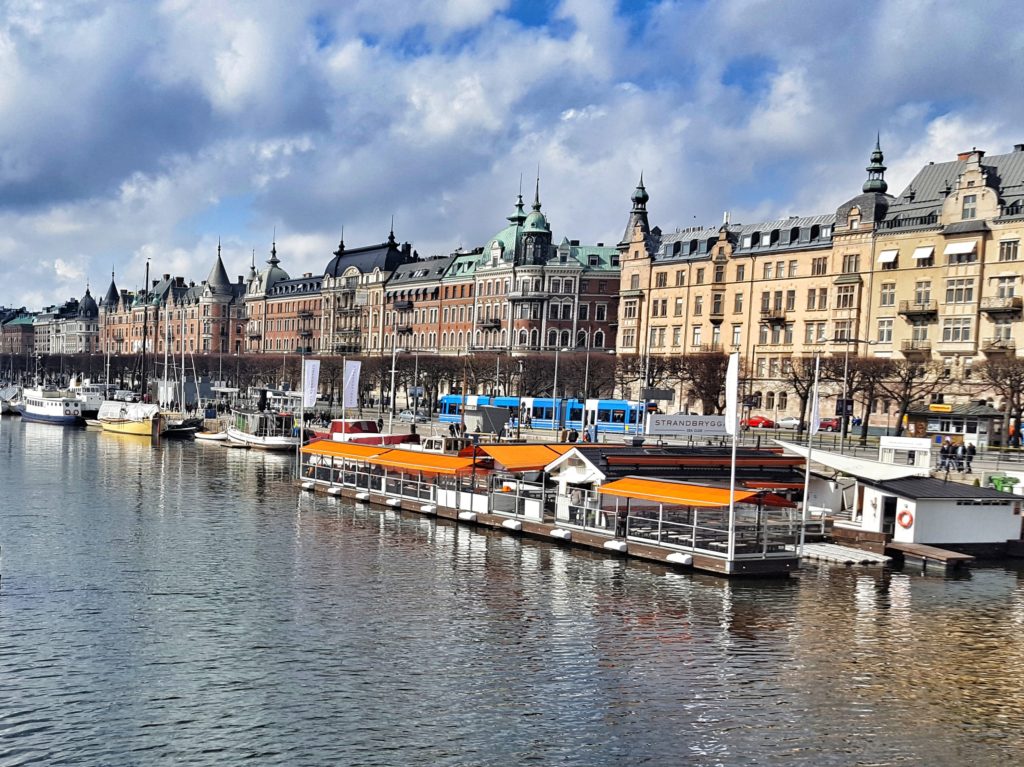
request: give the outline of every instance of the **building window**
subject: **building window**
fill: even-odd
[[[693,307],[693,316],[701,316],[703,307],[703,296],[694,296]]]
[[[742,325],[738,324],[734,324],[732,327],[732,340],[731,342],[733,347],[738,347],[741,345],[742,331]]]
[[[594,341],[593,345],[597,348],[603,348],[604,344],[604,335],[603,331],[597,331],[594,335]]]
[[[1019,240],[1008,240],[1000,242],[999,256],[998,258],[999,262],[1014,261],[1018,260],[1019,244]]]
[[[717,292],[712,294],[712,315],[722,315],[724,311],[723,303],[724,305],[724,294]]]
[[[835,340],[842,341],[848,340],[853,338],[851,333],[852,327],[852,320],[840,320],[835,322]]]
[[[623,308],[623,318],[628,320],[631,319],[636,319],[637,315],[637,306],[638,304],[636,300],[629,300],[624,303]]]
[[[967,342],[971,341],[972,317],[948,317],[943,319],[942,340],[945,342]]]
[[[895,305],[895,299],[896,287],[895,283],[883,283],[880,288],[880,296],[879,305],[884,307],[893,306]]]
[[[744,294],[741,292],[734,295],[734,313],[739,314],[743,313]]]
[[[672,330],[672,347],[679,347],[681,343],[682,326],[674,326]]]
[[[845,274],[855,274],[859,273],[859,254],[847,254],[843,256],[842,271]]]
[[[812,260],[812,276],[822,276],[827,274],[828,270],[828,257],[818,257],[813,259]]]
[[[960,304],[973,302],[974,278],[959,278],[957,279],[947,279],[947,285],[945,302],[948,304]]]
[[[993,327],[993,340],[1004,342],[1012,339],[1013,320],[1003,318],[995,321]]]
[[[667,286],[667,272],[660,272],[655,275],[655,288],[663,288]]]
[[[584,321],[588,320],[589,314],[589,304],[581,303],[578,308],[578,320]]]
[[[963,199],[962,214],[962,220],[974,219],[976,215],[977,195],[972,194],[970,195],[965,195]]]
[[[928,304],[931,300],[931,282],[930,281],[917,281],[915,284],[914,303],[920,305]]]
[[[788,311],[795,311],[795,302],[796,290],[786,290],[786,296],[785,309]]]
[[[739,264],[736,268],[736,281],[741,282],[745,280],[745,264]]]
[[[1006,276],[997,278],[996,283],[996,294],[998,298],[1013,298],[1015,295],[1015,290],[1016,276]]]
[[[878,322],[878,326],[877,341],[881,343],[891,343],[892,339],[893,323],[893,319],[880,319]]]
[[[678,317],[683,316],[684,306],[684,299],[681,297],[676,297],[674,300],[674,316]]]
[[[698,325],[694,325],[692,328],[692,336],[691,347],[700,347],[702,340],[702,326]]]
[[[978,260],[977,249],[972,247],[970,251],[950,253],[947,254],[947,264],[952,265],[961,264],[974,263]]]
[[[771,280],[773,276],[773,264],[769,262],[765,262],[763,265],[763,279],[767,280]]]
[[[705,271],[704,268],[698,268],[696,271],[696,284],[700,285],[704,283],[704,275]]]
[[[768,325],[764,324],[759,325],[758,345],[764,345],[768,343],[769,335],[770,330]]]
[[[725,264],[716,264],[714,267],[714,283],[720,283],[725,281]]]
[[[807,310],[816,310],[816,304],[817,290],[814,288],[809,288],[807,295]]]
[[[854,308],[855,304],[856,290],[856,286],[850,285],[845,285],[838,287],[836,294],[836,303],[835,308],[840,309],[849,309]]]
[[[630,278],[630,290],[638,290],[640,286],[640,279],[639,274],[633,274]]]
[[[680,269],[675,272],[675,286],[680,287],[684,285],[685,275],[684,271]]]
[[[606,321],[607,313],[607,308],[605,304],[598,304],[595,309],[595,321],[602,322]]]

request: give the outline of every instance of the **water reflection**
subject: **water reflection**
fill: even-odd
[[[526,762],[590,765],[647,763],[713,765],[986,764],[1012,760],[1021,748],[1024,716],[1016,703],[1024,672],[1018,635],[1024,618],[1024,592],[1017,568],[978,569],[965,581],[872,569],[812,568],[786,580],[730,581],[602,557],[536,541],[296,491],[290,481],[290,458],[192,443],[149,444],[5,419],[0,425],[0,477],[9,501],[0,508],[0,540],[4,553],[0,614],[0,733],[6,746],[0,764],[87,763],[508,765]]]

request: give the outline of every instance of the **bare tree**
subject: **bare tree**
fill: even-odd
[[[722,353],[704,353],[677,357],[675,371],[679,381],[690,390],[693,396],[701,402],[703,414],[721,414],[725,409],[725,379],[728,366],[729,356]]]
[[[1004,419],[1004,429],[1008,444],[1011,419],[1017,419],[1018,423],[1024,406],[1024,358],[1012,356],[1004,356],[1000,358],[992,358],[982,363],[974,368],[979,378],[995,391],[1004,401],[1004,409],[1008,417]]]
[[[936,363],[907,360],[892,360],[892,366],[887,377],[878,382],[878,390],[889,396],[899,407],[896,436],[900,436],[903,431],[903,421],[912,403],[920,401],[929,396],[942,384],[941,369]]]
[[[781,379],[797,397],[799,401],[800,423],[799,431],[803,431],[803,425],[807,422],[808,414],[808,407],[813,393],[815,376],[815,357],[794,357],[788,364],[782,366]],[[819,381],[821,377],[819,373]]]

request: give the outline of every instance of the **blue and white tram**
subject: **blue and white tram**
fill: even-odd
[[[523,418],[523,427],[528,425],[535,429],[555,431],[560,428],[574,428],[580,431],[596,425],[597,433],[642,433],[645,414],[648,409],[642,402],[616,399],[591,399],[581,401],[574,398],[555,401],[551,398],[535,397],[522,398],[521,409],[519,397],[492,397],[471,395],[466,398],[466,406],[471,410],[484,406],[504,407]],[[443,422],[459,422],[462,417],[463,396],[450,394],[441,397],[439,405],[439,420]],[[514,414],[511,422],[516,426],[516,419]]]

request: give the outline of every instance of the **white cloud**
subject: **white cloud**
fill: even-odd
[[[53,263],[53,269],[57,279],[62,282],[78,282],[82,281],[84,277],[84,273],[80,266],[74,263],[65,260],[61,258],[57,258]]]

